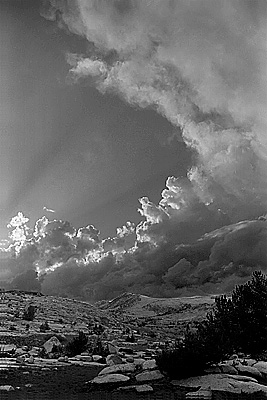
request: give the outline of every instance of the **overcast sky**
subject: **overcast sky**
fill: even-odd
[[[178,130],[155,111],[131,106],[114,94],[103,95],[90,83],[75,84],[68,79],[69,66],[66,61],[66,53],[85,51],[87,40],[57,27],[57,25],[41,16],[42,4],[36,0],[0,0],[0,59],[1,66],[0,85],[1,91],[0,146],[1,158],[0,179],[1,185],[0,198],[1,226],[2,238],[6,233],[5,226],[18,211],[23,211],[33,222],[44,214],[43,206],[56,211],[53,215],[46,212],[47,216],[68,220],[76,227],[94,223],[104,236],[115,234],[115,228],[128,220],[140,221],[138,198],[147,194],[153,201],[159,201],[168,175],[185,175],[191,160],[192,153],[181,140],[168,141]]]

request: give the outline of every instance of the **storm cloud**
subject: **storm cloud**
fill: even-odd
[[[185,1],[135,0],[131,1],[83,0],[69,1],[51,0],[45,16],[49,19],[58,21],[59,26],[85,38],[90,43],[88,54],[68,54],[67,61],[71,66],[70,73],[74,80],[91,80],[102,93],[113,92],[123,97],[128,103],[144,107],[152,107],[181,129],[184,141],[196,153],[196,162],[188,172],[187,178],[200,202],[219,208],[228,213],[233,222],[266,211],[266,166],[267,152],[266,129],[266,2],[262,1]]]
[[[44,217],[37,221],[31,237],[25,239],[18,253],[4,262],[3,277],[16,276],[24,249],[30,260],[28,264],[33,271],[38,271],[43,292],[51,294],[59,294],[93,300],[112,297],[124,291],[132,291],[155,296],[173,296],[224,292],[247,280],[254,269],[266,271],[267,226],[266,221],[267,200],[266,35],[266,1],[236,0],[231,1],[209,0],[51,0],[46,2],[42,15],[68,33],[81,36],[88,45],[85,54],[66,53],[66,61],[69,65],[69,81],[78,85],[93,84],[103,95],[107,93],[122,97],[128,104],[142,108],[151,108],[166,118],[174,127],[177,134],[171,140],[183,140],[192,153],[193,163],[184,177],[168,177],[158,205],[146,197],[139,198],[141,222],[135,226],[129,222],[117,230],[115,237],[102,238],[98,229],[91,225],[74,229],[67,221],[50,221]],[[129,238],[135,243],[128,245]]]

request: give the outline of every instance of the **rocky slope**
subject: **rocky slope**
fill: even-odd
[[[214,298],[210,296],[204,297],[179,298],[171,299],[152,298],[136,294],[126,293],[110,301],[103,301],[93,305],[75,300],[45,296],[38,294],[13,291],[0,293],[0,398],[12,399],[76,399],[78,394],[85,394],[78,398],[104,399],[140,399],[155,400],[159,398],[174,399],[249,399],[260,399],[267,398],[267,362],[235,356],[205,371],[205,375],[171,382],[166,374],[159,371],[156,362],[156,356],[167,343],[171,347],[174,343],[175,332],[181,332],[183,324],[203,318],[214,306]],[[83,331],[88,335],[89,343],[101,340],[105,354],[89,346],[80,354],[68,356],[53,347],[61,348],[71,336],[77,335],[78,331]],[[23,317],[24,309],[31,305],[35,307],[36,313],[33,321],[26,321]],[[46,320],[50,329],[44,333],[39,330]],[[134,336],[134,342],[128,341],[131,332]],[[103,326],[101,332],[94,331],[99,325]]]
[[[50,329],[45,333],[66,335],[66,337],[75,335],[81,330],[87,332],[96,324],[100,324],[107,328],[116,327],[118,322],[114,316],[107,312],[87,303],[71,299],[49,296],[44,296],[38,293],[34,293],[12,290],[14,291],[5,291],[0,292],[0,337],[7,342],[27,342],[27,338],[31,337],[35,341],[44,335],[40,330],[41,325],[47,321]],[[31,304],[35,309],[35,315],[33,321],[28,321],[23,318],[23,313]]]
[[[107,311],[118,318],[122,324],[126,325],[141,332],[153,333],[160,338],[163,337],[177,337],[177,335],[182,335],[184,329],[188,322],[198,321],[204,318],[208,312],[212,311],[215,301],[214,296],[200,296],[172,298],[154,298],[138,294],[129,293],[125,293],[109,301],[101,301],[95,304],[99,309]]]

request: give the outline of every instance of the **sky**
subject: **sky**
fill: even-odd
[[[229,290],[236,283],[245,281],[254,269],[266,270],[267,225],[267,121],[266,28],[267,2],[262,0],[0,0],[0,83],[1,183],[0,200],[1,240],[9,235],[8,247],[1,254],[0,280],[6,279],[15,285],[35,278],[35,271],[39,274],[39,284],[44,292],[90,299],[106,298],[128,289],[150,295],[171,296],[185,294],[200,294]]]
[[[0,120],[1,142],[0,196],[1,230],[3,237],[7,232],[5,228],[11,217],[21,210],[34,221],[42,215],[44,206],[55,211],[54,217],[69,220],[77,227],[91,223],[97,225],[104,236],[115,234],[116,228],[130,219],[136,222],[140,219],[137,209],[139,205],[138,198],[147,195],[158,202],[168,174],[185,174],[192,156],[182,141],[167,142],[177,129],[155,111],[133,108],[115,95],[103,95],[91,84],[75,84],[68,79],[67,52],[87,49],[87,41],[62,30],[41,16],[42,3],[35,0],[1,0],[0,26],[1,92],[1,116]]]

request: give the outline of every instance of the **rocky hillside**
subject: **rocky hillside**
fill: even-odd
[[[122,324],[126,324],[133,329],[137,329],[143,331],[150,331],[159,335],[163,334],[172,337],[173,335],[182,334],[182,331],[188,322],[200,320],[204,318],[208,312],[212,310],[215,300],[214,296],[200,296],[172,298],[154,298],[138,294],[128,293],[124,293],[110,301],[101,301],[95,304],[100,309],[104,311],[108,311],[110,315],[114,315],[120,320]]]
[[[40,328],[47,320],[50,330],[45,333],[53,333],[67,335],[75,335],[79,330],[87,331],[95,325],[100,324],[109,328],[117,326],[118,322],[114,316],[104,310],[101,310],[93,305],[72,299],[42,295],[38,293],[34,293],[12,290],[14,291],[5,291],[0,292],[0,337],[5,337],[9,341],[16,337],[18,341],[19,338],[28,337],[31,335],[42,335]],[[33,321],[28,321],[23,318],[24,311],[30,306],[34,306],[35,314]]]
[[[8,341],[13,337],[27,337],[31,335],[41,335],[40,327],[47,321],[51,332],[66,335],[75,335],[81,330],[87,332],[95,325],[100,324],[105,327],[110,328],[114,327],[124,329],[128,328],[141,333],[146,333],[159,339],[167,336],[172,338],[181,333],[188,322],[202,319],[212,309],[214,302],[214,297],[210,296],[201,297],[161,298],[154,298],[142,295],[130,293],[125,293],[109,301],[102,301],[92,304],[72,299],[41,295],[40,293],[26,292],[13,290],[0,292],[0,336],[7,336]],[[30,306],[34,306],[35,314],[33,321],[28,321],[23,318],[24,311]]]
[[[200,399],[262,399],[267,397],[267,362],[249,358],[244,355],[234,355],[218,364],[206,369],[203,376],[174,381],[169,379],[164,370],[159,372],[156,357],[166,345],[170,348],[175,345],[175,340],[185,323],[203,318],[214,306],[214,297],[200,297],[162,299],[126,293],[110,301],[103,301],[93,305],[74,300],[18,291],[0,292],[0,370],[1,374],[0,397],[8,400],[29,398],[36,400],[41,398],[58,400],[75,399],[82,394],[87,398],[94,400],[118,399],[122,400],[126,398],[152,400],[161,398],[173,400]],[[77,335],[78,331],[84,331],[88,339],[85,347],[74,354],[66,354],[66,343],[71,336]],[[32,321],[25,320],[24,312],[30,308],[36,310]],[[43,333],[42,327],[46,321],[49,328]]]

